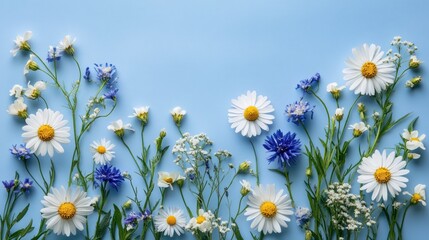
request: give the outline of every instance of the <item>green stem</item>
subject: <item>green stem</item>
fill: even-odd
[[[260,179],[258,159],[257,153],[253,142],[250,138],[249,141],[252,147],[255,159],[256,175],[256,182],[259,187],[260,184]]]
[[[295,208],[295,203],[292,192],[292,187],[291,189],[292,182],[291,182],[289,177],[289,173],[287,169],[284,170],[284,174],[286,181],[286,186],[291,200],[292,208]]]

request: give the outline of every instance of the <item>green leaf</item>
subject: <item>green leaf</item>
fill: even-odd
[[[107,214],[106,213],[100,223],[96,226],[96,230],[94,238],[97,239],[102,239],[110,223],[111,217],[111,212],[110,210]]]
[[[24,228],[20,229],[13,233],[8,237],[11,239],[20,239],[24,237],[29,233],[34,230],[34,227],[32,225],[32,220],[30,220],[29,224]]]
[[[408,126],[408,131],[410,131],[410,132],[414,130],[415,123],[416,123],[419,117],[416,117],[416,118],[412,120]]]
[[[12,224],[13,225],[18,222],[24,217],[27,212],[29,208],[30,204],[27,204],[25,208],[21,211],[13,221]]]
[[[232,226],[232,231],[234,232],[235,236],[236,239],[239,240],[244,240],[241,234],[238,226],[234,220],[235,219],[231,218],[231,222],[236,225]]]

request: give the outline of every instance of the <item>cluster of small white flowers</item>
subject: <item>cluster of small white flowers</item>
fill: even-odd
[[[172,153],[176,155],[175,163],[185,169],[185,162],[194,165],[193,163],[202,160],[206,161],[211,159],[210,153],[210,149],[206,150],[212,143],[208,137],[203,133],[192,136],[188,133],[184,133],[182,138],[176,141],[176,143],[173,147]],[[225,152],[221,154],[227,154]]]
[[[93,119],[97,117],[100,111],[100,109],[98,108],[94,108],[93,113],[92,112],[89,116],[90,119]]]
[[[218,228],[219,233],[223,235],[226,235],[230,230],[231,232],[231,228],[229,228],[229,222],[227,221],[222,221],[221,217],[220,219],[219,217],[217,220],[213,222],[213,228]]]
[[[411,55],[415,54],[415,53],[418,49],[418,48],[414,43],[409,41],[404,40],[403,41],[401,36],[395,36],[391,42],[391,45],[396,47],[399,49],[400,47],[404,47],[406,48],[408,53]],[[393,51],[391,48],[386,54],[387,56],[386,61],[388,62],[397,63],[401,56],[399,53],[393,53]]]
[[[232,155],[229,151],[225,150],[218,150],[214,155],[219,158],[228,158],[232,157]]]
[[[346,230],[355,231],[363,227],[362,221],[369,227],[376,223],[371,216],[372,206],[368,207],[366,206],[366,202],[361,199],[359,195],[357,195],[350,193],[351,185],[347,183],[337,183],[337,182],[328,186],[328,188],[325,192],[327,196],[326,204],[328,208],[332,211],[332,221],[335,227],[339,230]]]
[[[92,107],[97,104],[102,104],[104,103],[104,99],[103,97],[93,98],[95,97],[91,98],[90,98],[87,104],[88,109],[89,108],[93,108]]]

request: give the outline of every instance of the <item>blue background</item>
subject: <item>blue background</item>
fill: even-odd
[[[331,81],[342,83],[342,71],[345,59],[351,55],[351,49],[365,43],[375,43],[388,50],[391,39],[397,35],[414,42],[420,49],[417,54],[424,62],[429,62],[428,32],[425,24],[429,22],[428,3],[424,1],[346,1],[342,0],[320,1],[248,1],[240,0],[198,1],[194,0],[170,1],[48,1],[0,1],[0,64],[1,68],[0,125],[1,180],[14,178],[14,170],[20,171],[22,177],[26,176],[22,163],[15,160],[9,154],[10,145],[21,142],[21,122],[5,112],[12,100],[7,91],[15,84],[27,85],[21,70],[28,58],[20,54],[14,59],[9,53],[16,35],[28,30],[33,30],[32,47],[44,57],[48,45],[56,45],[67,33],[76,36],[76,55],[83,66],[90,66],[94,63],[110,62],[117,66],[120,79],[118,108],[110,118],[100,121],[83,140],[84,158],[88,167],[92,163],[88,144],[105,136],[117,143],[117,157],[111,162],[122,170],[133,171],[133,163],[113,134],[105,129],[109,123],[119,118],[137,125],[129,116],[136,106],[150,105],[150,122],[146,139],[154,139],[163,127],[169,132],[166,143],[172,146],[179,136],[169,114],[170,109],[178,105],[186,109],[188,114],[182,128],[194,134],[204,131],[215,142],[214,149],[229,149],[233,154],[232,163],[237,164],[247,159],[254,161],[248,140],[231,130],[227,118],[230,100],[249,90],[268,96],[276,110],[276,119],[270,133],[279,128],[285,131],[295,131],[304,138],[302,131],[287,121],[283,113],[285,105],[297,100],[302,94],[294,89],[297,82],[318,72],[322,75],[320,94],[326,99],[330,99],[324,88]],[[394,98],[396,116],[411,112],[420,118],[416,127],[423,133],[429,133],[427,103],[426,67],[419,71],[424,80],[421,87],[412,91],[400,84]],[[429,220],[429,212],[418,205],[410,210],[404,230],[406,239],[422,236]],[[290,172],[297,205],[307,206],[303,182],[307,161],[303,156]],[[410,164],[408,192],[418,183],[428,184],[428,155],[424,152],[422,158]],[[266,155],[262,145],[265,134],[255,139],[260,160],[261,183],[274,183],[285,190],[282,179],[269,171],[265,159]],[[65,155],[55,157],[58,177],[55,186],[66,185],[72,144],[67,144]],[[289,228],[271,238],[303,239],[303,232],[292,219]],[[315,115],[309,126],[314,136],[321,136],[325,118],[318,104]],[[62,59],[60,69],[62,80],[68,82],[75,80],[75,70],[70,59]],[[399,135],[407,124],[403,124],[382,140],[382,147],[390,148],[400,140]],[[27,199],[32,202],[31,217],[39,219],[41,191],[35,190]],[[45,93],[52,108],[67,114],[64,102],[53,100],[57,97],[51,89]],[[84,83],[80,97],[82,106],[95,90],[95,86]],[[173,157],[170,151],[158,170],[178,170],[172,163]],[[113,202],[122,203],[130,190],[127,185],[117,194],[113,193]],[[355,95],[345,90],[344,106],[349,106]],[[138,133],[127,138],[138,151]],[[48,80],[44,76],[31,73],[30,80]],[[242,232],[249,238],[245,230],[250,224],[241,219]],[[43,106],[38,102],[29,105],[32,110]],[[6,191],[0,191],[0,199],[4,199]],[[380,239],[385,237],[382,228],[379,232]],[[246,176],[253,184],[256,179]],[[239,189],[238,180],[233,187]]]

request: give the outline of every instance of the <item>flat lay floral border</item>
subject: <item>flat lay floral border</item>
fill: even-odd
[[[396,36],[391,43],[392,48],[385,53],[376,44],[366,44],[354,49],[343,70],[345,85],[335,82],[329,83],[326,90],[335,102],[336,109],[328,109],[328,103],[317,94],[322,77],[318,73],[297,83],[296,89],[302,92],[302,98],[287,105],[284,111],[291,128],[302,128],[307,139],[299,139],[296,133],[276,130],[267,136],[262,146],[255,145],[253,140],[264,131],[269,132],[274,120],[274,109],[268,97],[249,91],[231,100],[231,107],[227,112],[230,127],[249,141],[255,160],[236,163],[230,161],[232,154],[225,150],[213,151],[212,142],[205,133],[193,135],[181,126],[187,112],[179,106],[171,110],[172,121],[181,137],[172,147],[165,145],[166,131],[162,130],[152,145],[145,139],[145,129],[150,125],[149,106],[135,107],[131,117],[140,123],[134,127],[120,120],[112,121],[107,130],[113,132],[116,139],[99,139],[86,146],[81,143],[91,127],[104,118],[109,118],[117,106],[118,90],[118,72],[114,64],[95,64],[93,68],[82,68],[75,56],[75,38],[68,35],[55,46],[49,46],[46,59],[34,52],[31,43],[32,32],[28,31],[15,39],[11,55],[24,54],[29,56],[23,71],[25,76],[37,72],[44,74],[50,81],[27,81],[27,85],[14,84],[9,93],[13,100],[7,112],[21,122],[23,143],[12,144],[10,152],[24,167],[26,171],[16,173],[13,179],[2,181],[7,194],[0,216],[0,239],[43,239],[52,234],[69,236],[78,235],[88,239],[160,239],[164,237],[178,237],[189,231],[196,239],[243,239],[242,232],[251,229],[252,239],[263,239],[266,235],[283,232],[293,218],[302,230],[304,239],[377,239],[378,229],[388,229],[388,239],[401,239],[408,208],[426,206],[425,184],[419,184],[410,190],[407,183],[412,174],[406,167],[421,158],[425,136],[414,129],[418,118],[410,119],[410,113],[396,118],[392,96],[402,85],[412,90],[421,84],[422,78],[416,74],[422,63],[416,56],[417,46]],[[307,202],[297,204],[293,197],[295,193],[289,172],[298,158],[306,163],[305,180]],[[272,162],[278,163],[271,171],[284,177],[284,185],[261,185],[259,167]],[[323,136],[312,136],[305,124],[313,118],[313,114],[327,114]],[[42,94],[48,86],[57,89],[67,107],[58,111],[49,107],[50,100]],[[62,82],[59,66],[64,61],[73,61],[76,67],[77,80],[71,83]],[[117,166],[113,166],[117,148],[125,149],[128,155],[120,158],[133,161],[135,172],[123,172]],[[30,208],[31,202],[21,209],[17,208],[18,202],[25,202],[24,196],[35,191],[43,192],[42,209]],[[99,89],[83,104],[78,96],[83,80],[95,85]],[[378,149],[383,136],[392,131],[401,133],[396,145],[388,149]],[[68,182],[56,182],[57,156],[69,166]],[[158,167],[166,154],[173,154],[177,172],[164,172]],[[129,184],[133,192],[119,203],[107,201],[125,184]],[[141,132],[141,148],[132,149],[124,136],[133,132]],[[344,106],[341,100],[347,86],[356,96],[351,106]],[[85,168],[82,162],[82,153],[89,147],[92,152],[92,168]],[[232,185],[241,186],[239,201],[232,201],[228,191]],[[164,199],[174,197],[183,202],[173,206],[164,206]],[[73,154],[64,154],[63,144],[73,144]],[[33,110],[26,104],[36,100],[42,107]],[[401,131],[394,127],[405,120],[409,127]],[[27,215],[34,210],[40,212],[40,219],[33,219]],[[266,151],[266,163],[261,162],[258,157],[260,151]],[[89,222],[87,216],[96,214],[95,222]],[[379,222],[380,217],[387,219],[386,226]],[[251,185],[249,178],[256,178],[256,186]],[[310,95],[318,103],[314,104],[307,100]],[[352,124],[353,116],[359,117],[360,121]],[[237,219],[244,216],[247,221],[238,223]],[[162,198],[153,198],[158,189]],[[63,110],[71,119],[64,119]],[[413,78],[404,80],[410,73]],[[248,178],[239,181],[238,176]],[[363,99],[370,102],[364,106]],[[355,149],[351,155],[348,149]]]

